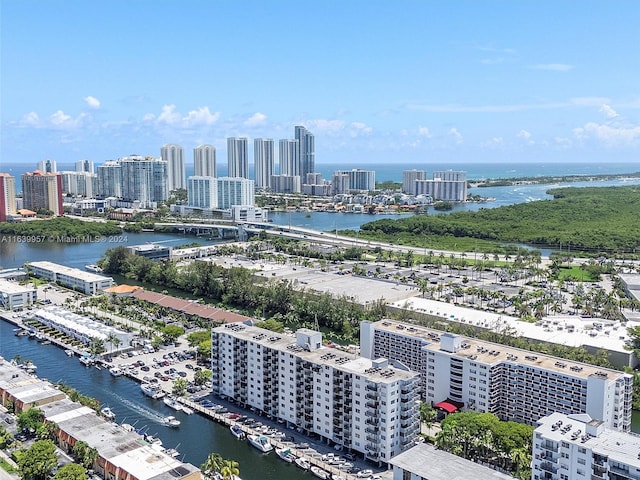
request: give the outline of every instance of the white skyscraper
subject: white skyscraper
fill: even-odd
[[[303,180],[305,179],[307,174],[315,172],[315,142],[314,135],[309,132],[304,126],[295,126],[295,138],[298,142],[298,157],[300,165],[300,170],[299,174]]]
[[[111,197],[122,197],[122,167],[118,161],[108,161],[97,167],[97,195],[102,198]]]
[[[190,176],[188,179],[188,206],[205,209],[212,209],[217,208],[217,179],[211,176]]]
[[[298,142],[297,140],[287,139],[281,139],[279,142],[279,175],[296,176],[301,176]]]
[[[217,176],[216,161],[216,148],[212,145],[204,144],[194,148],[194,164],[195,176],[215,177]]]
[[[261,138],[254,139],[254,158],[255,180],[255,187],[261,189],[270,187],[270,179],[274,172],[274,144],[273,139]]]
[[[426,180],[426,171],[422,170],[412,169],[414,170],[407,170],[403,171],[403,178],[402,189],[403,193],[412,195],[416,195],[416,180]]]
[[[253,180],[237,177],[221,177],[217,179],[217,208],[222,209],[228,209],[237,205],[254,205],[255,201],[255,189]]]
[[[144,157],[136,155],[120,159],[119,162],[121,166],[122,178],[122,198],[126,201],[140,201],[142,207],[149,207],[158,202],[163,201],[168,199],[167,177],[168,163],[160,159],[149,157]]]
[[[166,144],[161,149],[161,157],[163,161],[167,162],[168,175],[168,190],[173,191],[179,189],[186,189],[186,170],[184,160],[184,153],[183,149],[180,145],[170,144]]]
[[[231,137],[227,139],[228,177],[239,177],[247,179],[249,178],[248,156],[248,138],[243,138]]]
[[[89,160],[84,159],[86,160],[80,160],[76,162],[75,163],[75,171],[78,172],[87,172],[92,174],[95,173],[94,168],[94,162]]]
[[[37,166],[37,170],[38,170],[44,173],[56,173],[57,171],[57,161],[48,159],[38,162]]]

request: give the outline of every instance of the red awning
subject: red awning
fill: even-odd
[[[434,408],[439,409],[445,410],[448,413],[452,413],[458,410],[458,407],[455,405],[446,401],[442,401],[434,405]]]

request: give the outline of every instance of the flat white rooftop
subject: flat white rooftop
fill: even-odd
[[[36,289],[31,286],[23,286],[18,283],[2,279],[0,279],[0,292],[12,295],[13,294],[17,294],[30,292],[34,292]]]
[[[101,282],[107,280],[112,280],[111,277],[107,277],[90,272],[75,268],[69,267],[51,262],[45,261],[39,261],[37,262],[30,262],[30,266],[39,268],[53,272],[57,274],[61,274],[80,279],[86,282]]]

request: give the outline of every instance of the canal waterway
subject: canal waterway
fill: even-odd
[[[108,248],[149,243],[165,243],[174,247],[186,243],[197,242],[203,244],[212,244],[217,242],[185,235],[158,233],[124,233],[118,236],[106,237],[90,243],[66,243],[62,242],[28,243],[0,239],[0,268],[13,268],[22,266],[25,262],[46,260],[82,269],[86,264],[95,264]],[[453,211],[474,211],[484,208],[490,208],[552,198],[545,192],[552,188],[569,186],[574,187],[596,186],[601,187],[640,184],[640,179],[633,179],[567,183],[551,185],[525,185],[469,189],[469,193],[494,198],[488,202],[455,204]],[[400,218],[404,215],[378,215],[320,212],[270,212],[270,218],[274,224],[285,226],[296,226],[310,228],[321,231],[358,230],[362,224],[385,218]],[[443,214],[430,209],[429,214]]]
[[[105,369],[87,368],[79,362],[78,357],[68,357],[61,348],[51,345],[43,345],[25,336],[15,336],[13,330],[15,326],[0,319],[0,355],[9,360],[19,355],[22,361],[31,360],[37,367],[37,375],[52,382],[62,382],[89,396],[96,398],[113,410],[119,423],[129,423],[149,434],[159,437],[166,448],[177,448],[181,453],[180,459],[200,467],[209,453],[216,452],[226,458],[238,461],[240,465],[240,476],[245,480],[271,479],[286,480],[300,480],[312,478],[311,474],[305,473],[282,461],[273,453],[266,455],[259,452],[245,441],[237,441],[228,428],[198,414],[188,415],[172,410],[160,400],[153,400],[142,393],[137,382],[124,376],[114,377]],[[166,415],[174,415],[182,422],[176,430],[161,425],[160,420]]]

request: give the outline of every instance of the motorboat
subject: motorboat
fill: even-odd
[[[247,439],[252,446],[264,453],[267,453],[274,449],[270,442],[269,438],[263,435],[247,435]]]
[[[182,423],[173,416],[166,416],[168,417],[164,417],[162,421],[164,425],[169,427],[176,428]]]
[[[294,461],[295,465],[299,468],[303,470],[309,470],[310,466],[311,466],[308,460],[304,458],[300,457],[297,457]]]
[[[66,355],[70,357],[73,357],[74,355],[74,351],[69,349],[65,350]]]
[[[150,383],[143,383],[139,386],[144,394],[154,399],[158,399],[165,396],[164,392],[159,385],[154,384]]]
[[[114,420],[116,415],[115,414],[109,407],[103,407],[100,411],[100,412],[103,416],[109,420]]]
[[[122,423],[121,426],[125,431],[130,432],[134,432],[135,430],[134,426],[130,424],[126,423]]]
[[[319,467],[315,466],[311,466],[310,469],[313,475],[321,479],[322,480],[328,480],[331,478],[331,474],[325,470]]]
[[[189,407],[185,405],[181,404],[181,408],[182,410],[185,414],[190,415],[194,413],[194,410]]]
[[[102,273],[103,271],[103,269],[97,265],[95,264],[89,264],[84,266],[85,270],[95,273]]]
[[[143,434],[145,435],[143,437],[145,441],[152,445],[162,445],[162,440],[159,438],[152,435]]]
[[[87,367],[91,366],[96,362],[90,356],[86,355],[79,358],[79,361]]]
[[[235,437],[240,440],[240,439],[244,439],[246,435],[242,429],[239,425],[230,425],[230,430]]]
[[[181,405],[172,397],[165,397],[163,401],[165,403],[164,404],[177,411],[181,411],[182,409]]]
[[[167,455],[168,455],[173,458],[177,458],[180,454],[180,453],[177,449],[171,448],[167,449],[164,449],[163,452],[164,453]]]
[[[123,370],[116,366],[114,366],[108,369],[111,375],[115,377],[122,376],[124,372],[123,371]]]
[[[276,448],[275,451],[279,458],[289,463],[293,463],[293,462],[297,457],[291,452],[290,448],[284,447],[282,448]]]

